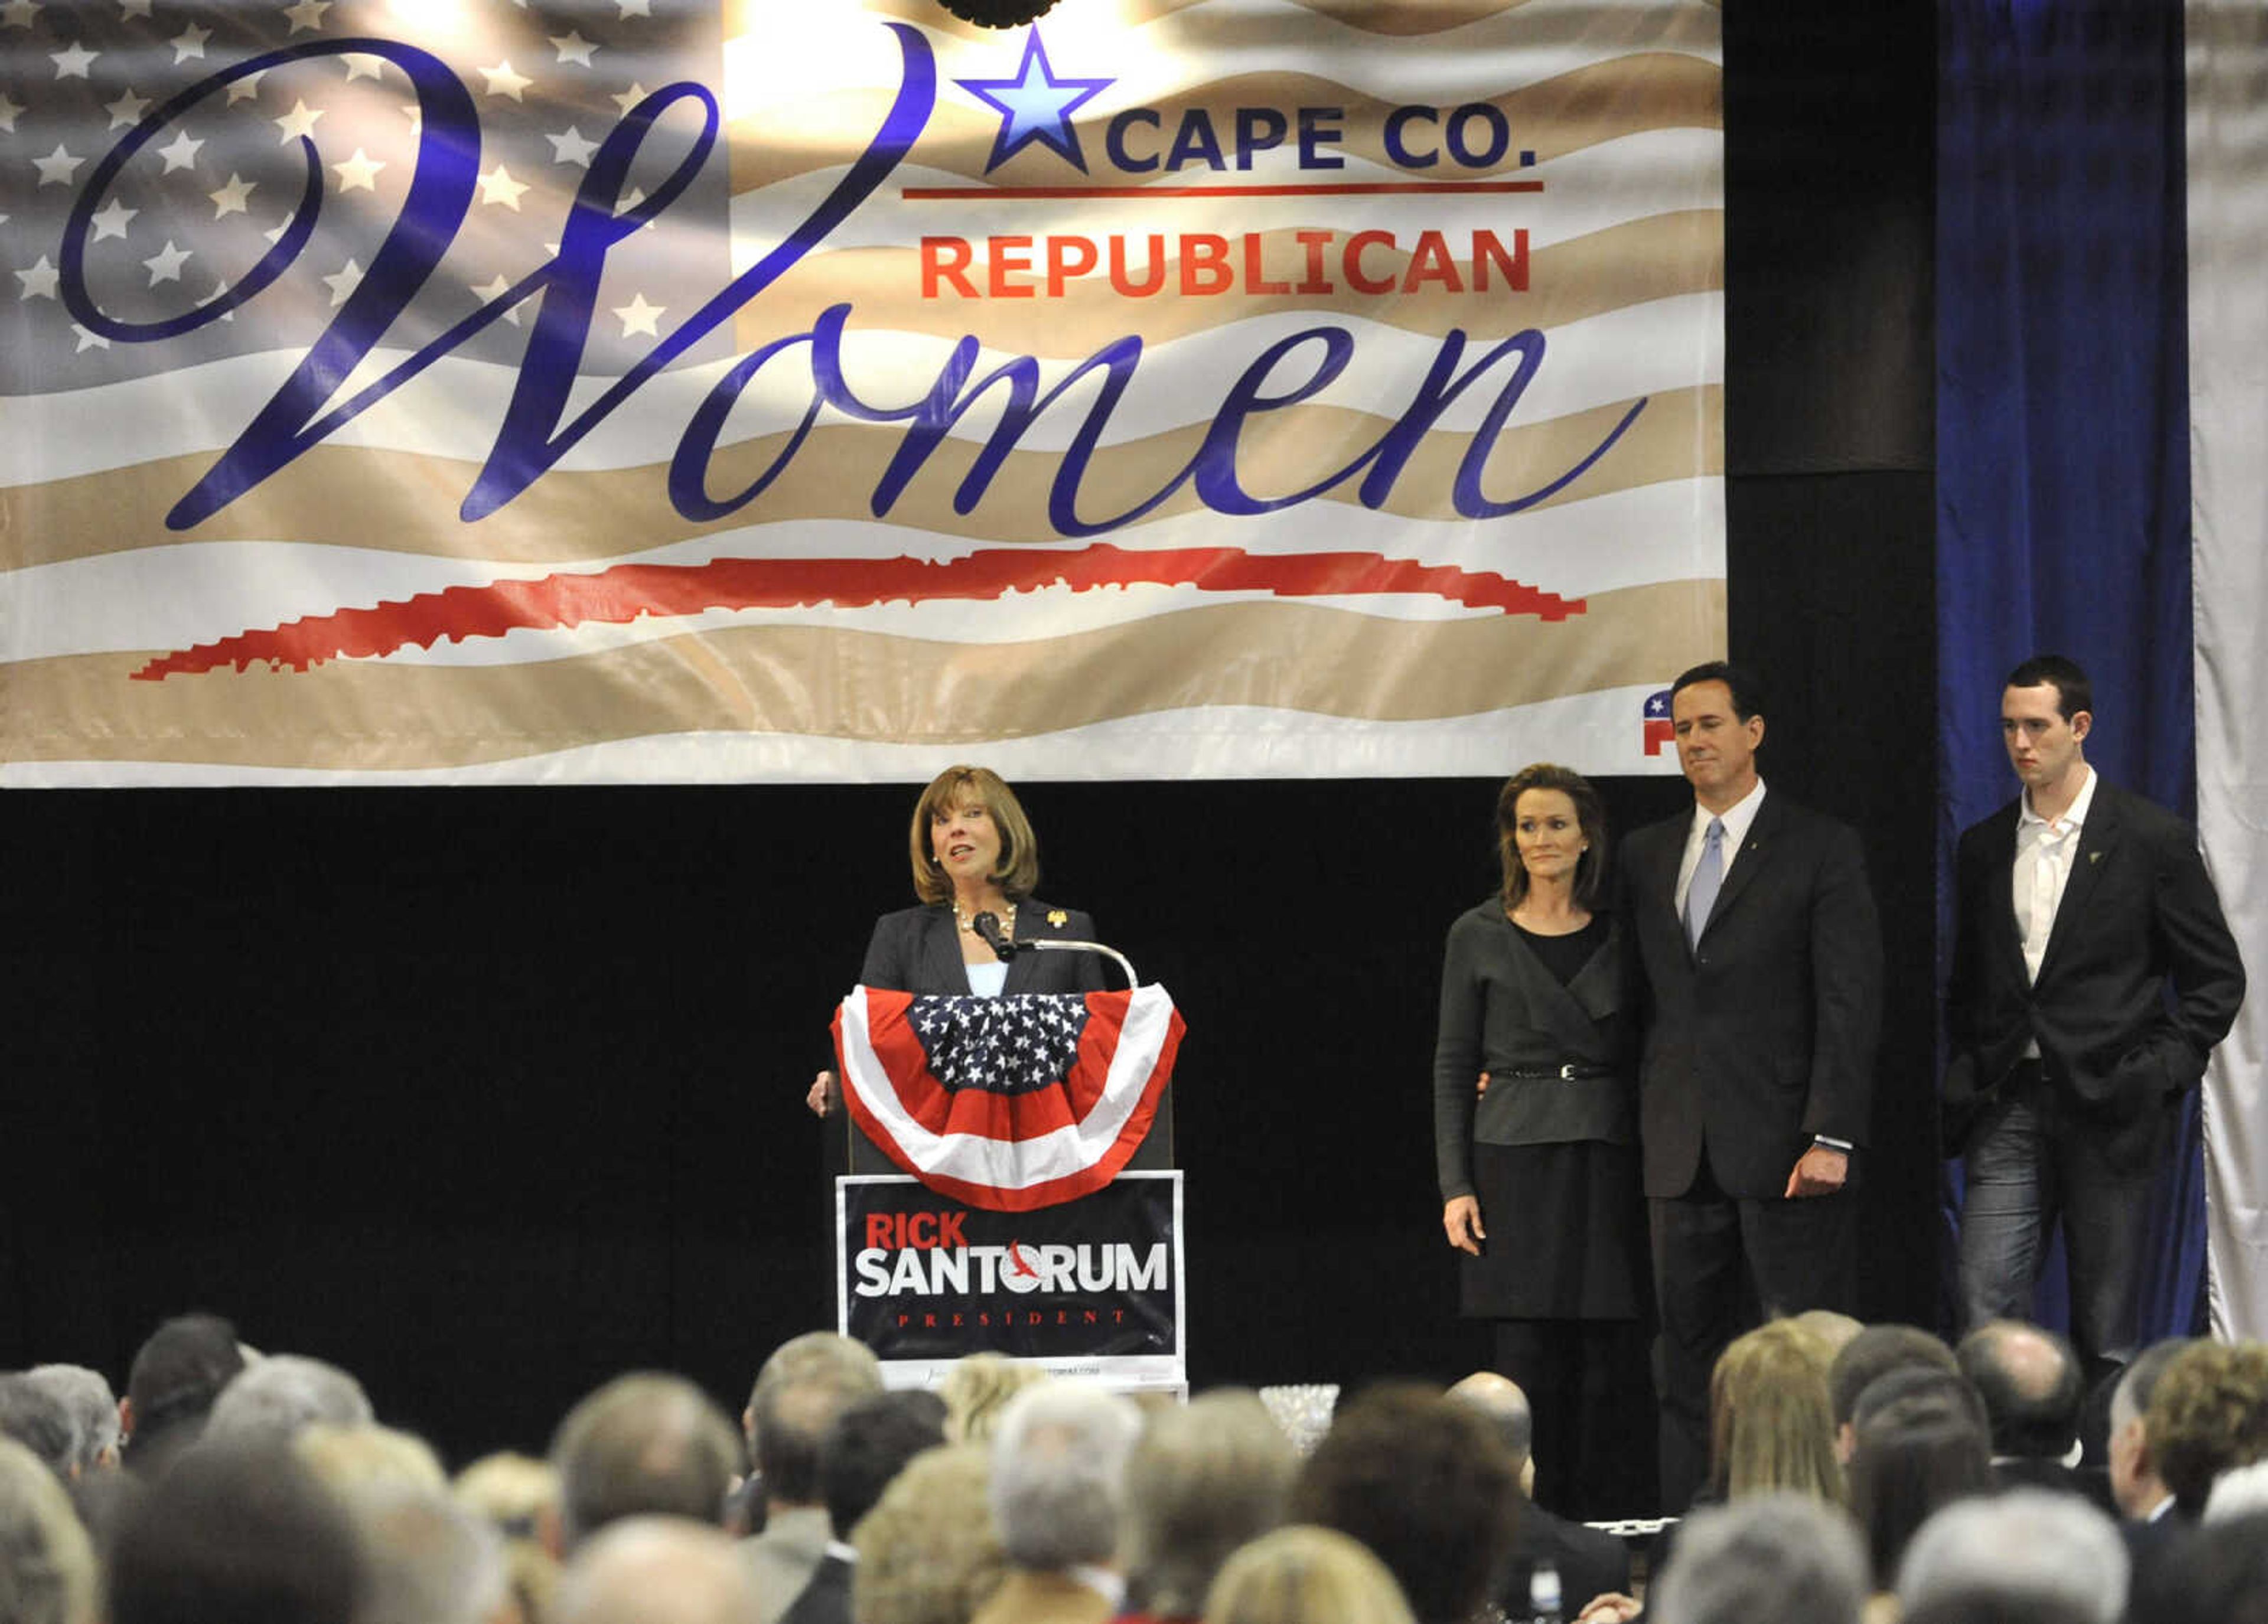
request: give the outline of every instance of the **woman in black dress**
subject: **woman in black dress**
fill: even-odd
[[[1603,904],[1608,842],[1602,798],[1586,779],[1565,768],[1537,763],[1506,782],[1497,804],[1503,888],[1451,926],[1445,957],[1433,1078],[1438,1169],[1447,1240],[1461,1253],[1461,1311],[1494,1322],[1497,1369],[1526,1389],[1535,1416],[1538,1503],[1566,1516],[1631,1515],[1646,1506],[1653,1409],[1633,1353],[1650,1294],[1635,1131],[1635,1025],[1624,936]]]

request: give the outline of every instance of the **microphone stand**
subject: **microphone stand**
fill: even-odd
[[[1003,933],[998,915],[988,910],[977,915],[971,922],[975,933],[989,945],[1004,963],[1022,951],[1094,952],[1114,960],[1126,975],[1129,989],[1140,986],[1133,964],[1120,951],[1098,942],[1064,939],[1013,940]]]

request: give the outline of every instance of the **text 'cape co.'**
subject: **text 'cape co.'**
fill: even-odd
[[[1704,0],[1603,8],[1551,0],[1075,0],[1020,31],[976,30],[919,0],[854,4],[370,0],[195,5],[15,0],[0,9],[0,782],[20,783],[906,779],[973,753],[1032,777],[1490,773],[1524,755],[1653,772],[1638,713],[1664,675],[1723,649],[1721,128],[1718,13]]]

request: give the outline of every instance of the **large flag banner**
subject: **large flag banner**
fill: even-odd
[[[923,0],[5,0],[0,35],[0,784],[916,780],[970,757],[1024,777],[1487,775],[1545,755],[1605,774],[1675,770],[1647,737],[1646,697],[1724,644],[1720,19],[1704,0],[1065,0],[1029,27],[983,31]]]

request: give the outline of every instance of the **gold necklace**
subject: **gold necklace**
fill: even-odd
[[[1006,938],[1012,942],[1014,936],[1017,906],[1015,902],[1008,901],[1000,914],[1001,930]],[[961,933],[976,934],[973,918],[965,914],[957,897],[952,904],[954,917]]]

